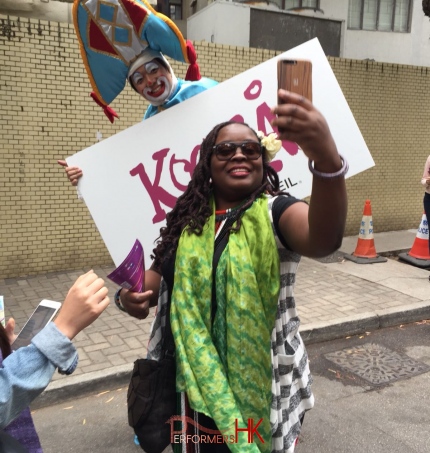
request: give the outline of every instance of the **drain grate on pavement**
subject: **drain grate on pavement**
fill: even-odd
[[[370,343],[359,346],[353,347],[325,354],[325,358],[334,363],[346,371],[351,372],[374,385],[381,385],[420,374],[430,370],[430,366],[415,360],[403,354],[400,354],[381,345]]]

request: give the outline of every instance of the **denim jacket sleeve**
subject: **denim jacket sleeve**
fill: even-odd
[[[55,324],[51,322],[39,333],[33,339],[29,346],[20,348],[4,359],[0,371],[0,429],[5,427],[47,387],[57,367],[63,374],[71,374],[76,367],[78,359],[77,352],[71,341],[58,330]]]

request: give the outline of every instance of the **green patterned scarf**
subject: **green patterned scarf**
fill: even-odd
[[[271,333],[274,327],[280,283],[279,270],[279,258],[268,212],[267,197],[261,196],[243,215],[241,229],[237,232],[233,232],[217,266],[216,283],[217,311],[212,330],[211,324],[212,265],[215,231],[214,213],[205,225],[202,235],[189,234],[186,230],[182,233],[176,254],[174,285],[171,304],[171,324],[176,347],[177,369],[177,390],[186,392],[192,408],[214,419],[220,431],[225,435],[234,436],[236,419],[240,428],[248,427],[248,419],[252,419],[254,426],[263,419],[257,430],[264,440],[264,444],[254,435],[254,443],[248,443],[247,433],[239,433],[238,443],[228,443],[230,450],[234,452],[271,452],[270,412],[271,396]]]

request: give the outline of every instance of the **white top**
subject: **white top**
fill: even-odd
[[[423,174],[421,181],[421,183],[425,188],[426,193],[429,193],[430,195],[430,184],[426,184],[428,183],[426,182],[427,178],[430,178],[430,156],[429,156],[426,161]]]

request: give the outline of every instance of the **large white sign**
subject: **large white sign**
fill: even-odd
[[[226,81],[180,104],[67,158],[68,165],[81,167],[84,175],[79,182],[79,188],[115,264],[119,265],[131,249],[137,238],[141,241],[145,252],[145,261],[148,267],[155,240],[159,235],[160,227],[164,225],[165,215],[174,205],[176,199],[185,189],[197,160],[199,146],[202,140],[216,124],[232,119],[244,121],[255,129],[268,133],[272,132],[270,108],[277,103],[277,60],[282,57],[311,60],[313,68],[313,103],[326,117],[340,153],[346,157],[350,165],[348,178],[375,165],[372,158],[324,53],[317,39],[313,39]],[[307,166],[307,159],[294,142],[284,142],[283,147],[273,162],[282,182],[282,188],[298,198],[310,196],[312,178]]]

